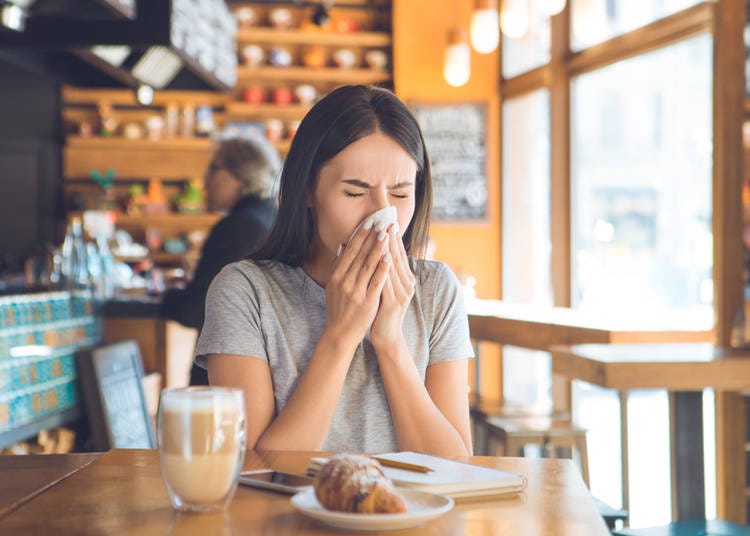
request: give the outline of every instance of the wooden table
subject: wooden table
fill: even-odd
[[[740,391],[750,389],[750,352],[728,349],[700,343],[677,344],[589,344],[552,347],[552,373],[620,391],[623,503],[628,504],[627,413],[627,391],[631,389],[665,389],[670,391],[670,439],[672,458],[673,502],[673,519],[680,520],[705,517],[705,505],[703,461],[702,389],[712,388],[718,391]],[[744,429],[744,423],[720,423],[717,418],[717,426],[730,426]],[[735,472],[744,475],[744,471],[735,468]]]
[[[70,476],[96,459],[98,455],[92,454],[75,454],[73,455],[38,455],[0,456],[0,512],[0,518],[16,509],[50,487]]]
[[[472,339],[534,350],[547,351],[554,345],[569,345],[591,343],[645,343],[668,342],[713,342],[712,318],[683,317],[649,318],[645,314],[637,319],[616,317],[616,312],[604,318],[574,309],[557,307],[544,307],[493,300],[473,300],[468,306],[470,332]],[[480,359],[474,359],[476,395],[480,384]],[[563,395],[569,391],[564,389]]]
[[[241,486],[226,514],[177,514],[172,510],[160,472],[157,452],[153,450],[112,450],[62,481],[49,487],[20,508],[0,519],[0,534],[133,534],[144,535],[185,534],[189,535],[290,534],[316,535],[331,534],[334,530],[315,523],[293,510],[288,497]],[[459,502],[451,512],[418,528],[380,534],[421,535],[479,535],[496,534],[523,536],[541,534],[553,536],[605,536],[609,533],[577,471],[569,460],[540,460],[516,458],[472,457],[462,459],[476,464],[522,473],[529,479],[527,489],[522,493],[494,499]],[[290,472],[304,473],[310,457],[321,454],[312,452],[250,452],[246,460],[245,469],[269,467]],[[41,470],[27,467],[18,471],[34,479]]]

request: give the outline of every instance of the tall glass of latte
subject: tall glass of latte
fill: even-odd
[[[158,442],[161,470],[174,508],[183,511],[219,511],[225,509],[234,495],[245,452],[245,422],[244,399],[242,390],[216,387],[192,387],[188,388],[166,389],[161,393],[158,416]]]

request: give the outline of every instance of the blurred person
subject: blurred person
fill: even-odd
[[[161,307],[163,313],[167,318],[175,320],[186,326],[200,330],[203,326],[205,300],[210,283],[225,265],[248,257],[264,240],[274,222],[276,214],[275,185],[281,166],[280,159],[274,148],[265,140],[259,137],[246,139],[230,139],[222,141],[212,157],[204,178],[204,186],[207,211],[224,213],[224,218],[217,222],[204,242],[199,260],[192,279],[184,288],[170,290],[164,296]],[[205,385],[209,383],[205,369],[193,366],[190,377],[190,385]]]

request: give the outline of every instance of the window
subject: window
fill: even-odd
[[[522,37],[512,38],[503,33],[502,53],[503,63],[503,76],[509,78],[518,75],[547,63],[550,59],[550,18],[542,14],[537,10],[531,9],[528,13],[528,29]],[[514,5],[520,5],[517,1]]]
[[[573,306],[586,310],[611,311],[614,303],[622,313],[641,314],[645,303],[654,315],[679,310],[708,316],[712,314],[712,62],[712,39],[706,34],[579,76],[572,83],[572,272]],[[618,128],[613,129],[601,112],[609,110]]]
[[[593,45],[635,29],[697,4],[699,0],[571,0],[572,12],[572,49],[577,50]]]
[[[552,305],[550,282],[550,199],[549,94],[545,89],[505,102],[503,111],[503,298],[510,301],[547,305]]]

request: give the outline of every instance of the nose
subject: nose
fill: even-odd
[[[372,211],[374,212],[390,206],[389,198],[387,190],[383,189],[377,189],[373,194],[371,198],[372,200]]]

